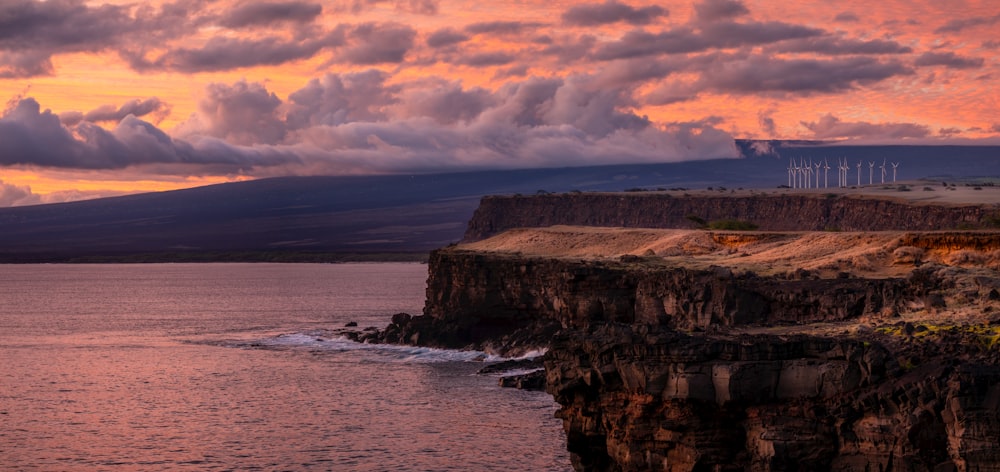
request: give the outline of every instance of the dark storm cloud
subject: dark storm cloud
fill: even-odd
[[[339,36],[332,34],[318,40],[297,41],[274,37],[268,37],[257,39],[246,39],[223,37],[213,37],[199,49],[180,48],[169,51],[155,60],[150,61],[143,57],[129,57],[132,67],[138,70],[155,69],[164,69],[190,73],[199,72],[221,71],[261,65],[276,65],[311,57],[324,48],[339,46],[342,40]]]
[[[516,65],[503,69],[497,70],[493,77],[495,79],[503,79],[517,77],[523,77],[527,76],[530,70],[530,66],[523,64]]]
[[[624,22],[634,25],[643,25],[648,24],[661,17],[668,15],[668,10],[656,5],[637,8],[619,2],[615,0],[609,0],[604,3],[577,5],[569,8],[562,15],[562,21],[567,24],[575,26],[595,26],[620,22]]]
[[[841,92],[853,89],[860,85],[868,85],[895,76],[912,74],[912,70],[897,61],[883,61],[866,57],[855,57],[828,60],[812,59],[782,59],[758,55],[745,58],[738,58],[714,64],[703,72],[700,84],[703,88],[729,93],[785,93],[800,94]]]
[[[989,26],[1000,23],[1000,14],[986,17],[971,18],[955,19],[936,29],[934,33],[955,33],[960,32],[966,29],[983,26]]]
[[[641,82],[660,79],[664,78],[687,67],[690,62],[686,59],[664,59],[653,61],[641,59],[628,59],[612,61],[605,64],[603,68],[595,74],[595,81],[603,86],[620,87],[631,86]]]
[[[942,66],[953,69],[968,69],[981,68],[984,64],[984,59],[980,58],[963,57],[951,52],[926,52],[918,57],[914,63],[917,66]]]
[[[725,19],[729,19],[748,14],[750,12],[741,1],[733,0],[705,0],[695,5],[695,11],[699,21],[715,21]]]
[[[426,15],[434,15],[438,13],[439,8],[437,0],[353,0],[349,2],[342,2],[336,10],[345,11],[350,11],[356,14],[372,9],[382,4],[386,4],[391,6],[396,10],[402,12]]]
[[[39,104],[30,97],[21,100],[0,119],[0,140],[5,146],[5,152],[0,158],[1,165],[29,165],[47,167],[87,169],[118,169],[141,164],[175,165],[203,170],[209,168],[218,173],[234,173],[260,166],[272,166],[298,162],[298,157],[278,149],[244,149],[214,139],[201,139],[191,142],[173,139],[151,124],[129,115],[119,122],[116,127],[109,131],[87,122],[82,122],[71,130],[60,123],[59,117],[47,110],[42,111]]]
[[[613,159],[624,162],[657,162],[698,158],[738,156],[732,137],[707,122],[654,126],[649,119],[631,111],[636,105],[630,85],[613,85],[589,74],[562,78],[532,78],[508,83],[493,92],[431,77],[396,84],[387,72],[373,71],[329,75],[312,81],[283,101],[260,83],[212,84],[207,90],[196,117],[178,126],[177,137],[171,137],[153,125],[128,113],[111,131],[82,120],[71,127],[29,97],[21,100],[0,119],[0,141],[6,145],[0,164],[85,169],[139,168],[163,174],[255,176],[322,173],[401,172],[480,168],[512,168],[598,164]],[[141,112],[154,106],[140,101],[118,108],[104,107],[90,117],[107,118],[130,109]]]
[[[397,96],[402,89],[398,86],[385,85],[390,75],[375,69],[362,72],[341,74],[329,74],[320,79],[313,79],[305,87],[289,95],[289,109],[286,115],[287,126],[291,129],[303,129],[315,126],[334,126],[350,122],[365,121],[381,121],[387,119],[386,110],[388,106],[398,102]]]
[[[456,64],[465,65],[473,67],[485,67],[507,65],[515,60],[515,56],[505,52],[484,52],[480,53],[465,54],[455,61]]]
[[[688,53],[705,50],[711,45],[693,30],[687,27],[679,27],[671,30],[657,33],[652,33],[641,30],[630,31],[618,40],[603,44],[594,51],[593,57],[598,60],[606,60],[625,59],[664,54]]]
[[[287,2],[246,2],[230,11],[218,24],[231,28],[241,28],[249,26],[268,25],[284,22],[299,23],[309,23],[322,13],[322,5],[310,2],[285,1]]]
[[[541,23],[513,21],[495,21],[491,22],[481,22],[469,24],[465,27],[465,31],[472,34],[512,35],[517,35],[531,32],[545,25]]]
[[[50,53],[43,51],[0,51],[0,78],[23,78],[50,75],[53,74],[53,67],[50,58]]]
[[[339,58],[345,62],[358,65],[368,65],[384,63],[399,63],[403,62],[407,53],[413,48],[416,31],[409,26],[397,23],[365,23],[353,27],[348,35],[347,44],[340,53]]]
[[[464,90],[459,83],[434,80],[419,86],[408,88],[398,110],[406,117],[423,117],[430,118],[441,124],[451,124],[474,119],[495,102],[492,94],[485,89],[475,88]]]
[[[627,33],[618,40],[603,44],[594,52],[593,57],[598,60],[624,59],[663,54],[679,54],[705,51],[717,48],[737,48],[747,46],[757,46],[776,43],[781,41],[823,36],[824,32],[818,29],[779,22],[751,22],[737,23],[728,21],[705,24],[698,31],[688,26],[681,26],[667,31],[652,33],[641,30],[635,30]]]
[[[261,143],[276,144],[283,140],[286,132],[284,121],[277,115],[282,102],[276,95],[267,91],[262,85],[241,81],[232,85],[220,84],[212,84],[208,86],[206,96],[199,105],[202,115],[209,120],[205,129],[206,134],[237,144],[246,145]]]
[[[918,138],[927,137],[930,133],[929,128],[923,125],[912,123],[880,123],[858,122],[844,122],[839,118],[828,114],[823,116],[817,122],[800,122],[804,127],[811,131],[814,139],[885,139]]]
[[[455,45],[469,40],[470,38],[467,34],[457,31],[452,28],[444,28],[436,31],[428,36],[426,40],[427,45],[432,48],[440,48]]]
[[[781,22],[713,22],[702,27],[702,34],[712,47],[723,48],[731,48],[747,46],[755,46],[769,44],[787,40],[808,38],[821,36],[825,34],[824,30]]]
[[[551,56],[555,56],[560,62],[565,63],[573,62],[585,58],[592,50],[597,43],[597,39],[594,35],[585,34],[578,36],[565,36],[552,41],[539,51],[540,54]]]
[[[815,37],[785,41],[775,46],[773,50],[777,52],[791,52],[800,53],[811,52],[826,55],[863,55],[901,54],[914,52],[911,48],[900,44],[894,41],[877,39],[873,40],[862,40],[832,36]]]
[[[860,18],[854,13],[849,11],[845,11],[837,14],[833,20],[836,22],[848,23],[860,21]]]
[[[0,77],[28,77],[53,74],[50,56],[62,53],[102,51],[115,46],[123,35],[137,31],[142,27],[130,16],[127,8],[108,5],[90,7],[81,0],[66,0],[45,2],[30,0],[11,0],[0,3]]]
[[[118,107],[111,105],[104,105],[86,113],[76,112],[68,112],[60,114],[60,121],[67,126],[73,126],[82,121],[95,122],[118,122],[130,115],[141,117],[152,114],[161,117],[170,111],[170,106],[155,97],[142,100],[134,99]]]

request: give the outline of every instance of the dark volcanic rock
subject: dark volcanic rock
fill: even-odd
[[[546,374],[544,370],[540,369],[533,372],[523,374],[509,375],[500,377],[499,383],[500,387],[515,388],[523,390],[534,390],[541,391],[546,389]]]
[[[563,407],[556,415],[563,419],[576,470],[610,471],[673,470],[895,470],[918,471],[947,470],[1000,470],[1000,368],[974,363],[955,365],[947,361],[929,362],[909,371],[899,366],[888,349],[877,342],[797,336],[716,337],[687,335],[657,328],[604,324],[560,333],[546,357],[547,389]]]
[[[451,248],[432,252],[425,314],[455,332],[442,334],[481,343],[487,339],[533,325],[568,327],[586,327],[592,322],[613,322],[661,325],[682,329],[845,320],[890,311],[917,297],[906,280],[894,278],[876,279],[851,278],[786,280],[747,273],[735,274],[724,267],[701,270],[613,261],[575,261],[478,252]],[[548,335],[552,331],[544,329],[537,334]]]

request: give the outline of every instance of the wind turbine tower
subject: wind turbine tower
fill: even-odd
[[[873,185],[873,170],[875,165],[875,161],[869,161],[870,174],[869,175],[869,185]]]
[[[884,160],[882,165],[880,166],[881,174],[881,183],[883,184],[885,183],[886,171],[886,161]]]
[[[861,186],[860,181],[861,183],[861,169],[862,163],[860,160],[856,166],[857,168],[857,186],[859,187]]]
[[[828,173],[831,168],[828,164],[828,160],[824,158],[824,188],[828,188]]]
[[[816,179],[815,188],[819,188],[820,168],[821,170],[822,165],[821,163],[817,161],[814,165],[815,171],[815,177]]]
[[[891,163],[893,171],[893,183],[895,183],[896,182],[897,170],[899,164],[898,162],[896,163]]]

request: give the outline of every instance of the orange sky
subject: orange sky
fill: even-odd
[[[281,175],[384,173],[736,157],[733,138],[825,139],[861,142],[998,144],[1000,129],[996,83],[1000,76],[1000,6],[991,1],[795,2],[711,0],[669,2],[465,1],[453,0],[237,1],[17,0],[0,4],[0,90],[8,103],[0,124],[0,206],[58,201]]]

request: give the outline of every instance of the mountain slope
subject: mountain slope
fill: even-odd
[[[837,155],[849,155],[853,161],[881,158],[901,162],[900,178],[936,177],[1000,176],[1000,147],[871,147],[795,146],[775,142],[773,155],[731,160],[696,161],[680,163],[474,172],[445,174],[337,177],[285,177],[61,204],[0,209],[0,262],[53,261],[82,257],[145,254],[247,252],[326,252],[349,253],[423,252],[459,240],[481,196],[493,194],[581,191],[617,191],[636,188],[702,188],[713,186],[772,188],[786,183],[788,157],[836,160]],[[740,142],[746,154],[751,155],[750,142]]]

